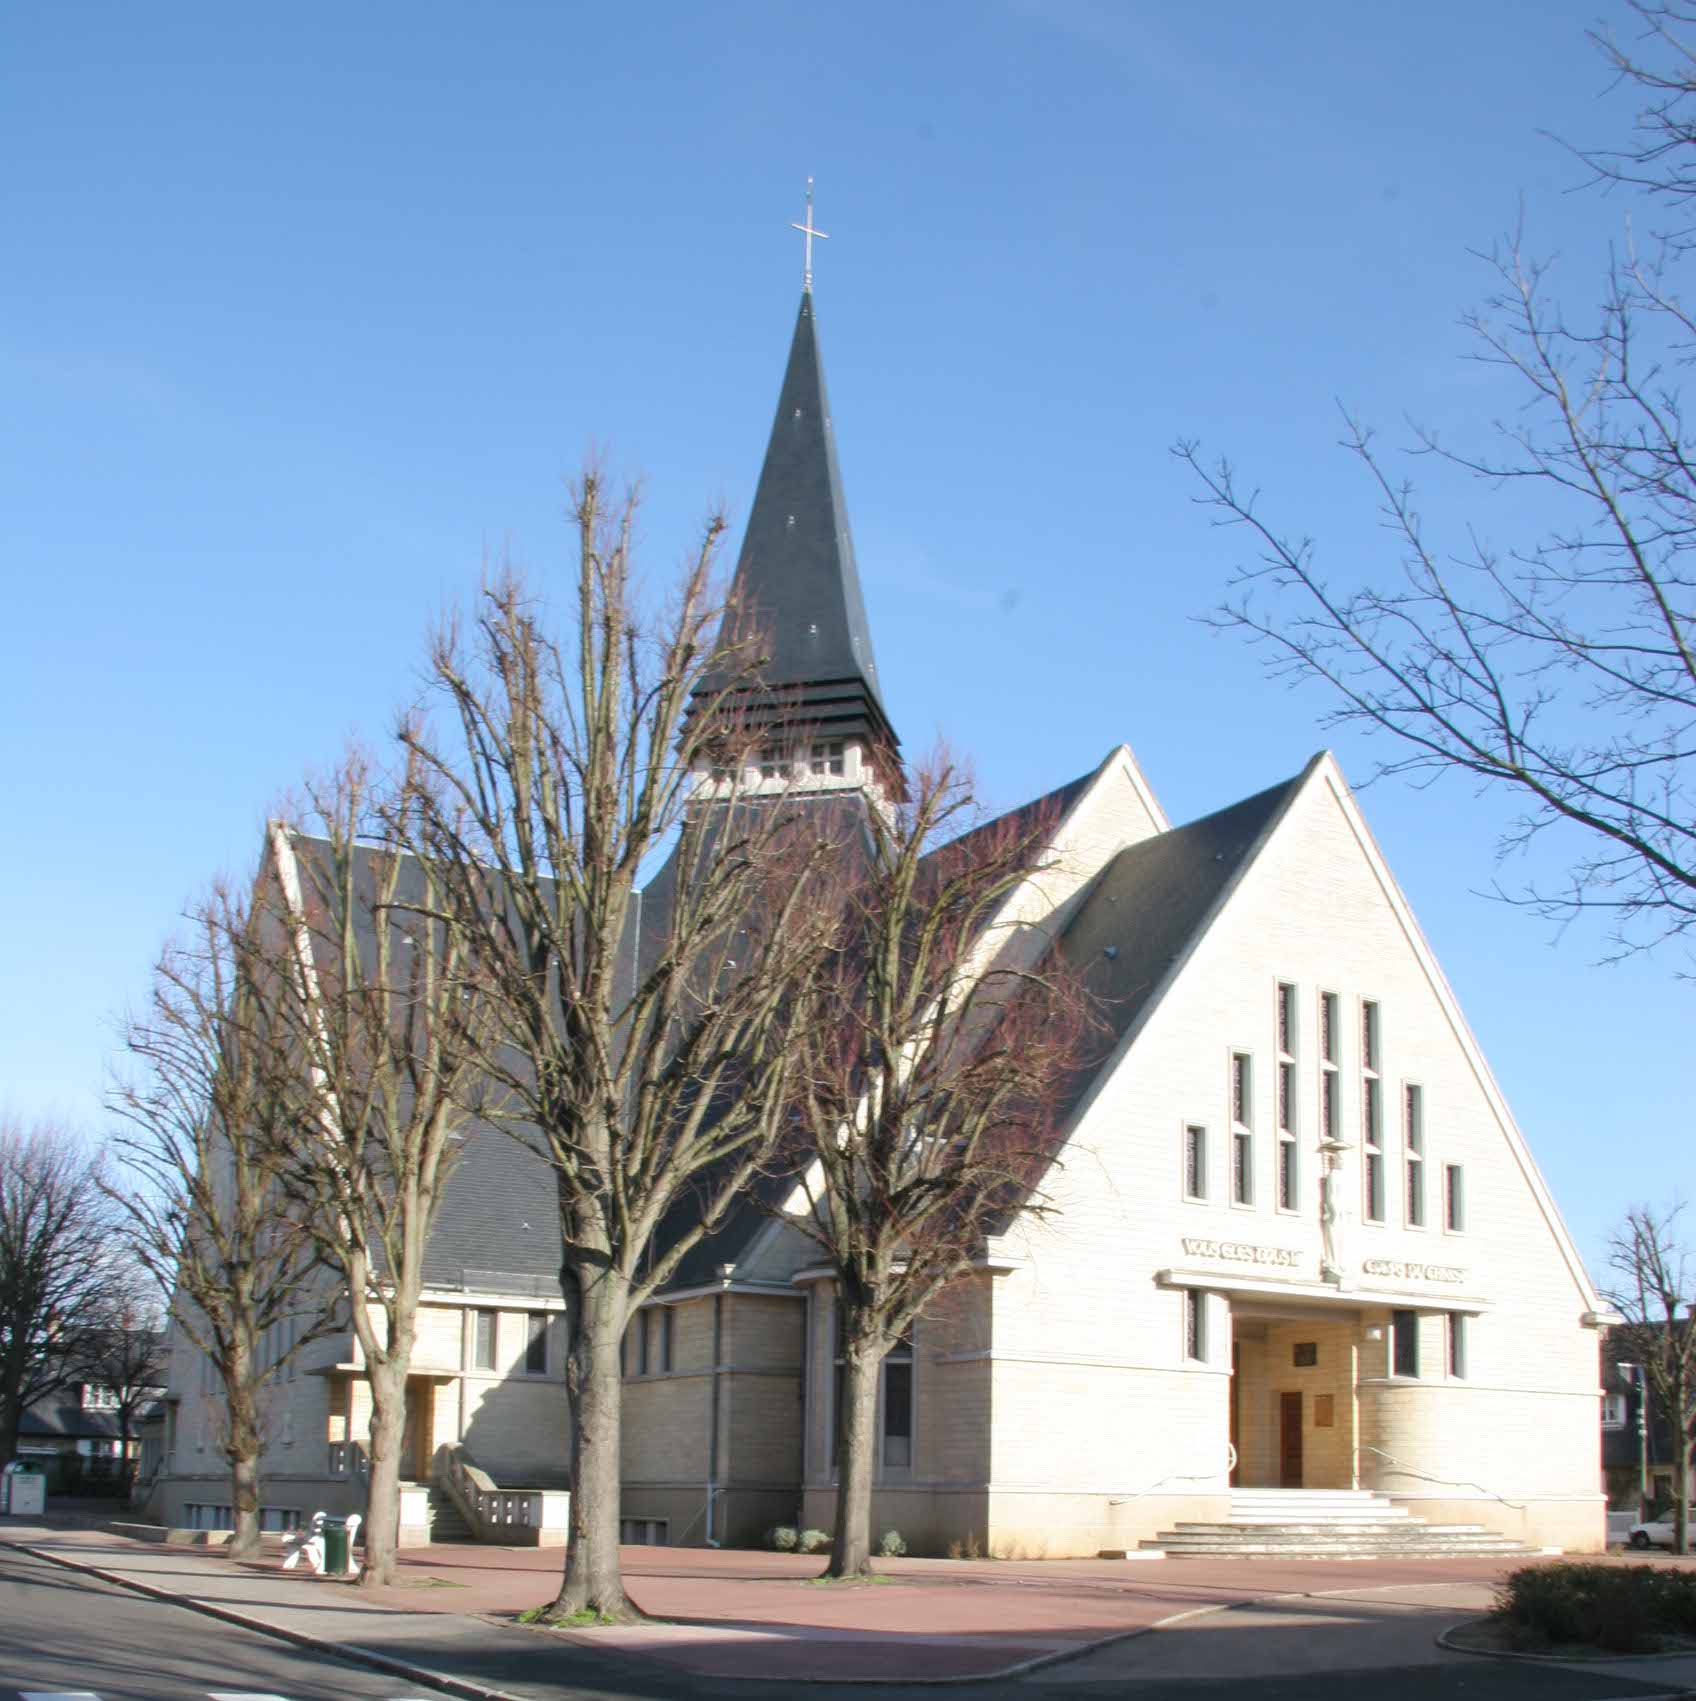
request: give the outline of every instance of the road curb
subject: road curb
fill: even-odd
[[[940,1676],[803,1676],[792,1674],[773,1676],[761,1673],[700,1673],[645,1650],[597,1646],[592,1633],[538,1623],[526,1624],[481,1614],[467,1615],[499,1629],[511,1629],[563,1639],[606,1656],[640,1661],[693,1677],[700,1683],[715,1684],[853,1687],[952,1687],[1002,1681],[1065,1662],[1077,1660],[1108,1647],[1148,1635],[1187,1620],[1235,1610],[1259,1601],[1212,1604],[1173,1614],[1154,1623],[1134,1627],[988,1671]]]
[[[1438,1645],[1450,1651],[1482,1658],[1540,1664],[1560,1665],[1580,1669],[1593,1666],[1626,1663],[1650,1664],[1658,1661],[1687,1660],[1692,1656],[1688,1650],[1642,1654],[1615,1654],[1607,1653],[1563,1655],[1507,1650],[1482,1649],[1451,1640],[1455,1633],[1486,1622],[1488,1615],[1480,1615],[1438,1633],[1435,1639]],[[1687,1696],[1694,1692],[1688,1689],[1675,1692]]]
[[[140,1581],[133,1577],[31,1546],[27,1543],[0,1537],[0,1545],[67,1569],[90,1575],[110,1584],[315,1652],[326,1653],[472,1701],[526,1701],[512,1694],[405,1662],[372,1650],[319,1637],[268,1622],[231,1609]]]

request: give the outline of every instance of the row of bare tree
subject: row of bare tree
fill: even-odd
[[[887,805],[742,787],[757,768],[760,644],[712,592],[722,521],[712,520],[661,614],[645,613],[632,581],[633,499],[611,501],[593,474],[576,490],[576,598],[558,626],[514,577],[489,583],[468,622],[446,624],[431,645],[426,698],[403,719],[391,764],[354,753],[271,826],[257,879],[212,890],[157,966],[150,1003],[129,1022],[130,1076],[118,1093],[129,1227],[149,1268],[174,1292],[177,1325],[214,1366],[222,1391],[237,1553],[257,1545],[266,1387],[307,1343],[331,1329],[356,1335],[371,1393],[366,1579],[383,1583],[393,1567],[405,1393],[432,1227],[467,1136],[492,1128],[527,1143],[552,1172],[567,1315],[571,1526],[556,1614],[630,1615],[619,1565],[621,1343],[633,1316],[740,1200],[789,1196],[796,1225],[837,1269],[846,1369],[833,1574],[869,1567],[876,1391],[882,1358],[944,1286],[968,1274],[989,1230],[1032,1208],[1065,1085],[1090,1032],[1085,993],[1032,938],[997,918],[1046,857],[1053,821],[1029,816],[981,824],[968,774],[945,754],[925,763]]]
[[[110,1171],[102,1154],[55,1121],[24,1122],[0,1117],[0,1465],[17,1457],[21,1424],[29,1409],[80,1385],[97,1388],[117,1430],[119,1473],[128,1472],[136,1419],[158,1392],[163,1380],[163,1309],[153,1285],[126,1254]]]

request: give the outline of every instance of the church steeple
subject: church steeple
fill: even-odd
[[[865,766],[885,791],[899,791],[899,745],[882,704],[875,658],[856,564],[817,339],[812,291],[802,295],[774,422],[732,585],[726,621],[761,635],[759,687],[748,692],[740,706],[790,772],[848,779]],[[821,772],[814,745],[826,751]]]

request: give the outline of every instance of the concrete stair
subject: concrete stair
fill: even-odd
[[[431,1543],[469,1543],[475,1540],[474,1535],[457,1505],[440,1487],[432,1487],[429,1497],[429,1529]]]
[[[1432,1524],[1370,1491],[1244,1489],[1232,1491],[1229,1521],[1220,1523],[1183,1522],[1140,1545],[1143,1550],[1164,1552],[1170,1558],[1233,1557],[1293,1559],[1343,1559],[1514,1556],[1536,1551],[1477,1524]]]

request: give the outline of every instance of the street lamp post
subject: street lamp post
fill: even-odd
[[[1640,1518],[1647,1519],[1649,1503],[1648,1435],[1647,1418],[1648,1403],[1645,1370],[1641,1364],[1618,1360],[1616,1367],[1617,1371],[1628,1377],[1635,1376],[1638,1392],[1636,1422],[1639,1456]]]

